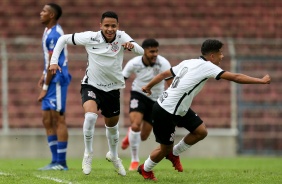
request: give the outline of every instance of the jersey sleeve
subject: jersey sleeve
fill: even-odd
[[[134,45],[134,49],[133,47],[132,51],[133,52],[138,55],[143,55],[144,53],[144,49],[137,43],[126,33],[124,31],[120,31],[119,34],[121,34],[123,43],[122,44],[126,42],[130,42]]]
[[[160,55],[161,64],[162,62],[161,68],[161,72],[165,71],[171,68],[171,65],[169,61],[165,58],[161,56]]]
[[[171,65],[169,61],[165,58],[159,55],[158,58],[160,59],[161,65],[160,72],[163,72],[170,69],[171,67]],[[173,77],[172,75],[171,77],[165,78],[165,80],[167,80]]]
[[[224,70],[223,70],[218,66],[210,62],[207,62],[207,70],[206,72],[208,76],[206,77],[211,78],[216,78],[214,79],[219,80],[220,78],[220,76],[223,72],[224,74]]]
[[[128,61],[123,70],[122,73],[125,78],[129,78],[130,76],[133,72],[133,60],[132,59]]]
[[[186,60],[183,61],[178,64],[179,65],[173,66],[171,69],[171,71],[173,75],[174,77],[182,67]]]
[[[72,43],[75,45],[85,45],[89,43],[92,37],[96,37],[97,33],[98,32],[87,31],[86,32],[74,33],[72,36]]]

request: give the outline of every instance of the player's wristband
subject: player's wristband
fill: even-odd
[[[49,86],[45,84],[44,84],[42,89],[47,91]]]

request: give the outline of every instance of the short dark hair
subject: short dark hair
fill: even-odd
[[[222,48],[223,44],[223,43],[218,40],[211,39],[207,39],[209,40],[204,41],[202,45],[201,50],[202,55],[206,55],[213,52],[220,52],[218,51]]]
[[[49,5],[55,12],[55,19],[57,20],[61,17],[62,13],[62,8],[58,5],[59,4],[51,3],[46,4]]]
[[[117,20],[118,23],[118,16],[115,12],[111,11],[106,11],[108,12],[105,12],[102,14],[101,21],[102,22],[104,18],[108,17],[109,18],[113,18]]]
[[[159,45],[159,44],[155,39],[151,38],[147,39],[145,39],[142,44],[142,48],[144,49],[150,47],[158,47]]]

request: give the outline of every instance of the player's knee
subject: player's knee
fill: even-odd
[[[149,135],[145,135],[141,134],[140,138],[141,136],[141,141],[146,141],[147,140]]]
[[[199,140],[201,140],[205,138],[208,134],[208,133],[207,129],[202,129],[198,132],[198,136]]]
[[[95,123],[97,119],[98,115],[96,113],[88,112],[86,113],[85,114],[85,120],[91,122]]]
[[[206,127],[201,125],[202,126],[200,126],[192,133],[197,137],[198,141],[201,140],[202,140],[208,135],[208,131],[207,131]]]
[[[141,130],[141,126],[137,123],[133,123],[131,126],[131,130],[135,132],[140,132]]]
[[[95,125],[98,115],[96,113],[88,112],[86,113],[85,114],[85,119],[83,127],[84,130],[92,130]]]

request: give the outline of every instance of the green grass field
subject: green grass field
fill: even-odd
[[[282,157],[239,157],[237,158],[180,158],[184,169],[182,173],[175,171],[170,162],[165,159],[154,168],[154,172],[158,183],[171,184],[175,183],[208,184],[282,184]],[[12,184],[16,183],[27,184],[37,183],[42,184],[70,183],[75,184],[88,184],[92,183],[115,184],[139,183],[148,182],[153,183],[155,182],[145,180],[136,172],[127,172],[127,176],[123,177],[118,175],[114,170],[112,164],[103,159],[93,159],[93,166],[91,174],[87,176],[82,173],[81,168],[81,159],[68,159],[69,171],[37,171],[37,168],[41,167],[47,164],[49,160],[37,159],[0,159],[0,184]],[[130,161],[128,158],[122,158],[125,167],[128,168]],[[141,160],[143,163],[144,159]]]

